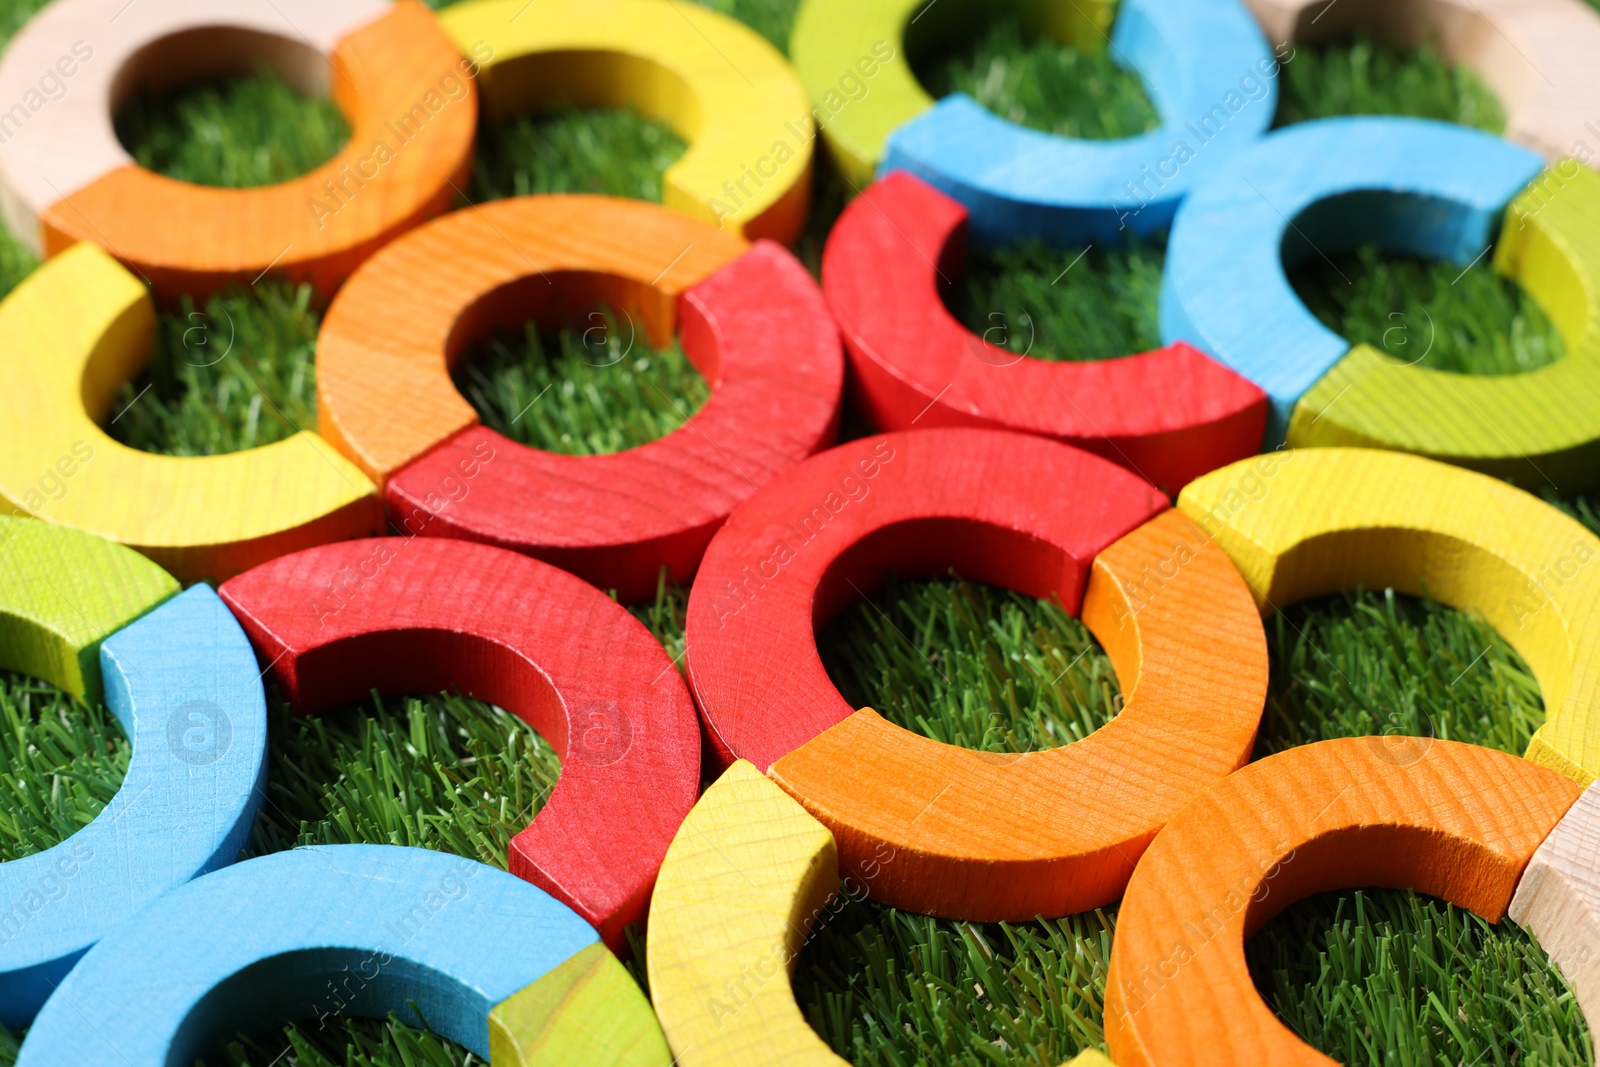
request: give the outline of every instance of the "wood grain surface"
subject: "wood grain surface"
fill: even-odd
[[[1509,907],[1509,917],[1529,932],[1550,955],[1576,993],[1578,1002],[1591,1029],[1600,1021],[1600,786],[1590,785],[1537,850],[1519,884]]]
[[[1266,643],[1250,592],[1226,555],[1190,520],[1175,510],[1162,513],[1095,556],[1082,617],[1112,658],[1126,703],[1115,719],[1082,741],[1035,753],[974,752],[925,738],[863,709],[775,762],[769,774],[834,833],[843,870],[872,898],[901,909],[965,920],[1020,921],[1071,914],[1110,904],[1120,896],[1139,858],[1163,825],[1198,793],[1247,762],[1253,747],[1267,687]]]
[[[750,763],[738,760],[711,785],[683,822],[664,861],[649,916],[647,964],[653,1004],[677,1063],[689,1067],[846,1067],[807,1023],[794,998],[789,978],[809,932],[831,918],[830,907],[839,883],[835,849],[831,834]]]
[[[509,868],[572,907],[620,952],[626,926],[642,917],[666,847],[698,793],[701,742],[692,701],[670,658],[640,622],[599,590],[554,567],[495,548],[438,538],[398,537],[345,542],[283,557],[227,582],[219,592],[244,625],[261,659],[300,713],[314,713],[362,698],[373,690],[399,694],[437,692],[450,687],[503,708],[534,725],[563,761],[560,779],[537,817],[510,843]]]
[[[1408,889],[1447,900],[1498,923],[1532,855],[1579,795],[1577,786],[1562,775],[1507,754],[1455,742],[1425,738],[1373,737],[1332,740],[1302,746],[1250,764],[1202,794],[1162,831],[1135,871],[1119,911],[1106,992],[1106,1039],[1118,1067],[1166,1067],[1255,1063],[1331,1067],[1335,1061],[1309,1047],[1275,1016],[1257,991],[1245,962],[1244,944],[1268,920],[1296,901],[1316,892],[1372,886]]]
[[[1036,433],[1084,448],[1131,470],[1173,495],[1197,475],[1257,452],[1266,426],[1267,396],[1256,386],[1185,343],[1100,362],[1049,362],[1016,354],[971,333],[946,309],[942,291],[964,270],[967,210],[914,176],[896,173],[871,186],[845,209],[830,235],[823,261],[823,288],[845,339],[864,411],[875,426],[893,430],[947,426],[974,426]],[[1032,323],[1006,322],[1002,328],[1025,336]],[[1060,285],[1074,284],[1069,272]]]
[[[486,45],[490,54],[481,77],[486,114],[494,121],[556,103],[585,107],[630,108],[669,124],[690,146],[663,174],[663,204],[751,239],[766,237],[787,244],[798,238],[809,207],[815,131],[804,88],[782,53],[742,22],[705,6],[655,0],[542,0],[536,18],[524,18],[527,0],[475,0],[450,7],[439,18],[464,53]]]
[[[1375,450],[1329,448],[1291,451],[1226,467],[1191,483],[1180,496],[1179,507],[1213,536],[1238,567],[1266,614],[1301,599],[1359,586],[1427,596],[1485,619],[1525,659],[1539,683],[1549,720],[1536,733],[1525,755],[1586,785],[1600,773],[1600,681],[1592,667],[1600,652],[1600,541],[1575,520],[1530,495],[1487,476],[1421,458]]]
[[[764,769],[855,712],[830,681],[817,652],[815,631],[842,609],[881,586],[888,571],[905,580],[945,574],[952,567],[967,579],[997,584],[1037,597],[1057,597],[1067,612],[1077,614],[1093,558],[1107,546],[1165,509],[1167,499],[1138,477],[1089,453],[1037,437],[989,430],[950,429],[907,432],[859,439],[829,450],[781,474],[739,508],[713,540],[690,595],[686,619],[687,673],[706,728],[711,753],[722,765],[743,758]]]
[[[493,1067],[568,1067],[580,1063],[594,1067],[671,1067],[673,1060],[650,1003],[634,978],[603,944],[594,944],[574,954],[537,981],[498,1004],[489,1014],[490,1060]]]
[[[100,427],[123,414],[114,407],[122,385],[141,371],[149,358],[154,326],[153,309],[145,287],[106,253],[87,243],[69,250],[37,269],[0,304],[0,349],[10,354],[0,362],[0,497],[22,511],[135,548],[182,581],[221,580],[275,556],[322,542],[377,532],[382,509],[373,484],[315,434],[303,431],[283,441],[240,452],[204,457],[175,457],[138,451],[116,442]],[[134,403],[159,403],[147,394]]]

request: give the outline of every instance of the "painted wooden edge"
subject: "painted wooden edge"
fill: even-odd
[[[428,850],[389,845],[339,845],[302,848],[252,859],[175,889],[107,937],[63,980],[25,1039],[17,1067],[101,1062],[146,1067],[192,1062],[220,1038],[289,1020],[322,1020],[335,1015],[385,1018],[390,1011],[416,1026],[423,1022],[436,1033],[484,1058],[489,1055],[489,1010],[595,941],[595,934],[581,918],[534,886],[478,862]],[[94,1026],[84,1026],[83,1010],[92,1010]],[[262,907],[262,901],[290,902],[293,906]]]
[[[524,989],[498,1004],[489,1014],[490,1060],[494,1067],[568,1067],[577,1062],[600,1067],[671,1067],[673,1060],[651,1005],[635,980],[604,945],[598,943],[581,950]]]
[[[1327,255],[1371,241],[1398,252],[1468,264],[1491,242],[1507,203],[1541,171],[1538,156],[1485,133],[1438,122],[1396,117],[1345,117],[1301,123],[1273,133],[1225,162],[1183,202],[1171,231],[1160,296],[1160,329],[1164,342],[1188,341],[1261,387],[1272,400],[1267,446],[1283,441],[1295,403],[1347,353],[1349,344],[1322,325],[1302,304],[1287,280],[1286,268],[1319,251]]]
[[[809,205],[815,127],[802,84],[779,51],[748,26],[713,9],[651,0],[543,0],[536,18],[522,18],[526,0],[477,0],[448,8],[439,19],[463,51],[487,47],[482,84],[488,116],[496,120],[558,101],[588,107],[630,107],[667,123],[690,144],[687,152],[664,172],[663,204],[750,239],[765,237],[787,244],[799,237]]]
[[[561,775],[542,810],[510,844],[509,868],[578,911],[619,952],[626,943],[624,929],[643,915],[662,856],[698,792],[701,740],[690,695],[662,647],[627,610],[590,585],[556,568],[501,549],[438,538],[393,537],[331,544],[275,560],[223,584],[219,593],[238,616],[267,669],[301,713],[313,713],[360,699],[374,689],[387,693],[439,692],[450,687],[505,709],[533,724],[563,761]]]
[[[72,108],[25,127],[31,146],[27,161],[11,160],[3,174],[25,173],[53,194],[34,207],[44,254],[53,255],[80,241],[100,244],[150,283],[160,299],[211,293],[229,284],[250,284],[269,270],[309,283],[328,296],[359,263],[394,236],[449,208],[469,171],[477,118],[476,63],[461,57],[428,8],[412,0],[384,6],[365,0],[339,0],[332,5],[245,0],[220,24],[214,8],[191,0],[161,0],[130,18],[100,18],[117,6],[102,0],[67,0],[49,25],[102,47],[80,70],[94,81],[68,94]],[[329,162],[286,182],[242,190],[200,186],[149,172],[126,158],[110,126],[113,101],[131,81],[174,82],[178,71],[205,76],[243,69],[264,56],[301,87],[332,95],[351,124],[350,140]],[[36,77],[37,63],[54,61],[51,53],[31,56],[19,76]],[[86,155],[98,161],[79,174],[73,161]],[[316,38],[297,29],[297,18],[317,30]],[[59,181],[49,176],[58,169],[73,172]]]
[[[1600,482],[1600,176],[1569,158],[1544,171],[1512,203],[1496,249],[1496,266],[1517,280],[1559,327],[1566,350],[1564,357],[1541,369],[1515,375],[1471,376],[1435,370],[1406,361],[1366,345],[1358,345],[1296,403],[1287,440],[1295,447],[1338,445],[1390,448],[1424,455],[1532,486],[1550,484],[1569,494]],[[1431,346],[1431,333],[1415,332],[1418,343]]]
[[[972,334],[945,308],[943,289],[964,270],[968,214],[962,205],[908,173],[893,173],[870,187],[846,208],[828,238],[822,272],[825,294],[842,330],[867,415],[875,425],[892,430],[946,426],[978,426],[1035,433],[1084,448],[1132,470],[1171,494],[1204,472],[1257,452],[1266,427],[1266,394],[1239,375],[1182,342],[1155,351],[1095,362],[1051,362],[1023,357]],[[1073,285],[1070,273],[1060,284]]]
[[[1057,597],[1068,612],[1077,613],[1091,561],[1103,548],[1167,507],[1166,497],[1136,476],[1091,454],[1040,437],[987,430],[949,429],[899,433],[860,439],[821,453],[777,476],[736,510],[712,541],[690,595],[686,620],[687,674],[706,728],[711,753],[722,765],[743,758],[765,768],[855,712],[831,683],[816,650],[815,630],[844,607],[882,584],[886,570],[907,578],[944,574],[953,565],[965,578],[997,584],[1040,597]]]
[[[223,579],[271,557],[317,543],[377,531],[382,511],[373,485],[314,434],[302,432],[286,440],[242,452],[206,457],[173,457],[141,452],[116,442],[101,429],[120,388],[147,362],[154,326],[153,310],[144,287],[105,252],[83,244],[42,265],[0,304],[0,347],[13,355],[0,363],[0,498],[40,518],[138,549],[180,580]],[[75,465],[55,498],[38,499],[52,473],[60,474]]]
[[[649,916],[647,964],[654,1006],[676,1061],[686,1067],[770,1067],[845,1067],[803,1018],[789,984],[792,970],[809,933],[830,919],[838,886],[837,859],[831,834],[753,766],[738,760],[711,785],[683,822],[664,861]]]
[[[1194,523],[1177,511],[1166,511],[1116,542],[1095,557],[1082,617],[1113,659],[1126,701],[1117,719],[1079,742],[1026,754],[978,752],[932,741],[863,709],[776,761],[768,773],[834,834],[843,870],[872,898],[904,910],[974,921],[1026,921],[1081,912],[1116,901],[1150,840],[1194,796],[1247,762],[1253,747],[1266,692],[1267,660],[1264,634],[1250,592],[1228,558]]]
[[[473,540],[519,551],[559,566],[630,603],[654,597],[664,567],[672,580],[688,585],[712,536],[736,507],[783,470],[834,442],[839,421],[844,383],[844,361],[838,335],[816,284],[798,260],[774,242],[762,241],[679,296],[677,316],[683,350],[711,385],[710,399],[680,428],[643,446],[604,456],[566,456],[523,446],[479,425],[452,437],[390,477],[385,494],[391,518],[420,523],[427,535]],[[478,452],[497,457],[461,500],[440,492]]]
[[[210,588],[202,585],[181,594],[106,639],[99,649],[106,701],[133,745],[128,768],[118,792],[90,824],[49,850],[0,864],[0,1024],[25,1028],[89,947],[162,895],[207,872],[233,863],[246,843],[265,790],[267,736],[264,693],[255,658],[241,628]],[[93,1056],[64,1062],[111,1062]]]
[[[1530,857],[1578,797],[1578,787],[1566,778],[1511,755],[1460,743],[1422,738],[1373,737],[1333,740],[1303,746],[1248,765],[1201,795],[1167,826],[1138,865],[1121,905],[1106,991],[1106,1037],[1112,1056],[1121,1067],[1249,1063],[1331,1065],[1336,1062],[1312,1049],[1279,1020],[1257,992],[1245,960],[1245,943],[1269,918],[1314,892],[1370,886],[1405,888],[1443,898],[1494,923],[1502,918]]]
[[[1509,915],[1519,925],[1529,931],[1552,958],[1577,995],[1578,1003],[1591,1027],[1600,1022],[1600,785],[1590,785],[1534,854],[1510,904]]]
[[[625,314],[627,326],[661,345],[674,335],[680,295],[743,254],[748,246],[739,238],[651,203],[582,194],[503,199],[445,216],[390,244],[357,271],[330,306],[319,333],[317,352],[319,427],[334,447],[381,485],[407,464],[478,421],[474,411],[455,389],[449,372],[469,343],[497,327],[521,328],[530,316],[549,326],[580,321],[603,300]]]
[[[46,680],[93,705],[102,698],[98,648],[104,639],[178,592],[178,582],[140,554],[87,534],[25,517],[0,516],[0,666]],[[80,463],[93,461],[93,452],[87,445],[41,476],[42,484],[31,491],[46,502],[65,490]]]
[[[1378,450],[1327,448],[1283,452],[1229,466],[1191,483],[1180,496],[1179,507],[1217,540],[1239,568],[1265,614],[1303,598],[1358,586],[1422,595],[1481,616],[1524,657],[1540,684],[1549,718],[1528,748],[1527,757],[1588,784],[1600,769],[1600,681],[1589,668],[1600,640],[1600,543],[1581,524],[1527,493],[1486,476],[1422,458]]]
[[[1591,76],[1594,55],[1600,50],[1600,16],[1579,0],[1432,0],[1396,5],[1374,0],[1346,0],[1324,13],[1322,0],[1245,0],[1276,46],[1317,42],[1364,31],[1407,47],[1432,46],[1448,64],[1467,66],[1490,84],[1507,112],[1506,137],[1535,151],[1552,162],[1582,146],[1587,164],[1600,167],[1600,136],[1590,124],[1600,113],[1600,89]]]
[[[1116,64],[1139,75],[1163,120],[1158,128],[1137,136],[1109,140],[1073,138],[1032,129],[999,117],[965,94],[952,94],[895,129],[887,139],[879,172],[906,169],[967,206],[974,243],[986,247],[1002,246],[1027,238],[1063,245],[1118,240],[1126,229],[1144,235],[1168,229],[1179,204],[1192,187],[1268,131],[1275,112],[1280,64],[1255,21],[1239,0],[1122,0],[1109,44]]]
[[[1062,1067],[1115,1067],[1109,1057],[1099,1050],[1092,1049],[1081,1052]]]

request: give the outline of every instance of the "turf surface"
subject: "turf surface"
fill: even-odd
[[[1250,959],[1264,994],[1308,1040],[1349,1064],[1591,1063],[1585,1032],[1571,996],[1539,949],[1510,923],[1491,928],[1456,909],[1405,893],[1334,894],[1294,906],[1251,942]],[[857,1065],[1053,1063],[1100,1041],[1100,1007],[1115,910],[1038,923],[981,925],[936,921],[857,901],[814,936],[795,977],[802,1005],[820,1033]],[[273,705],[270,802],[255,830],[257,851],[316,841],[380,841],[438,847],[501,865],[505,841],[534,813],[560,770],[551,750],[514,717],[466,698],[444,695],[372,702],[304,721]],[[847,696],[927,735],[991,750],[1024,750],[1083,736],[1116,712],[1121,700],[1109,663],[1081,626],[1053,605],[952,578],[891,584],[819,634],[828,669]],[[1519,751],[1543,712],[1527,669],[1484,624],[1447,608],[1375,591],[1298,604],[1269,626],[1273,676],[1259,755],[1317,738],[1385,731],[1434,734]],[[268,282],[163,316],[151,373],[126,389],[112,433],[139,448],[184,454],[228,451],[274,440],[315,422],[311,348],[320,312],[304,289]],[[489,423],[536,446],[584,453],[628,447],[667,432],[704,399],[704,385],[678,352],[637,345],[617,360],[625,324],[601,319],[602,331],[487,338],[458,381]],[[1079,249],[1022,247],[974,261],[950,303],[976,331],[1040,358],[1099,359],[1154,345],[1161,247]],[[1307,304],[1349,337],[1397,342],[1392,315],[1437,325],[1436,364],[1472,374],[1530,367],[1561,352],[1547,321],[1516,291],[1480,265],[1451,286],[1440,268],[1356,251],[1344,264],[1350,280],[1297,277]],[[119,125],[142,158],[197,180],[246,184],[307,168],[335,149],[340,129],[325,104],[297,100],[273,79],[257,77],[137,102]],[[0,857],[36,852],[93,817],[119,783],[128,748],[110,717],[69,703],[45,685],[0,677],[6,811],[0,822]],[[1027,39],[1002,18],[953,54],[919,57],[918,71],[936,90],[968,90],[997,112],[1033,126],[1091,136],[1130,132],[1151,120],[1138,84],[1098,59]],[[470,198],[570,189],[659,198],[660,172],[683,148],[666,128],[630,113],[561,111],[487,130]],[[1414,111],[1492,127],[1504,119],[1480,84],[1427,56],[1396,53],[1359,41],[1300,51],[1283,82],[1283,117]],[[461,1065],[465,1054],[401,1024],[356,1020],[319,1030],[303,1025],[228,1049],[228,1064]],[[794,0],[723,0],[716,5],[784,44]],[[663,586],[656,603],[634,609],[676,657],[682,652],[682,591]],[[825,175],[800,254],[812,267],[845,191]],[[12,241],[0,241],[0,292],[35,265]],[[0,2],[0,26],[14,29],[39,0]],[[1562,502],[1597,528],[1587,502]]]

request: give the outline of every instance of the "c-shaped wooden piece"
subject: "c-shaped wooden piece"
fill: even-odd
[[[239,617],[260,655],[301,713],[312,713],[360,698],[375,688],[391,693],[436,692],[451,685],[529,720],[564,760],[560,778],[543,810],[510,844],[509,868],[577,910],[618,951],[625,943],[623,929],[642,916],[663,854],[699,789],[700,734],[690,695],[663,649],[640,623],[601,591],[551,566],[502,549],[439,538],[415,537],[345,541],[274,560],[224,584],[219,593]],[[461,470],[456,485],[471,485],[471,475]]]
[[[1330,448],[1289,451],[1266,473],[1247,460],[1209,474],[1184,489],[1178,506],[1213,537],[1239,568],[1265,614],[1306,597],[1358,586],[1380,589],[1389,586],[1481,615],[1525,658],[1539,682],[1549,718],[1530,742],[1526,757],[1588,785],[1600,770],[1600,541],[1573,519],[1529,494],[1484,475],[1406,454],[1371,450]]]
[[[1531,856],[1579,796],[1574,782],[1514,756],[1456,742],[1420,738],[1373,737],[1333,740],[1302,746],[1251,764],[1204,792],[1166,827],[1138,865],[1122,903],[1107,982],[1105,1025],[1108,1044],[1117,1067],[1189,1067],[1256,1064],[1332,1067],[1336,1062],[1309,1047],[1277,1019],[1256,990],[1245,962],[1245,943],[1265,922],[1289,905],[1315,892],[1369,886],[1411,889],[1448,900],[1493,922],[1501,920]]]

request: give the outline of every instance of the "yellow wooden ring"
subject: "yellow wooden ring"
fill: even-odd
[[[1531,485],[1549,483],[1570,492],[1600,483],[1600,175],[1567,158],[1544,172],[1511,202],[1494,258],[1499,272],[1518,281],[1551,317],[1563,339],[1566,354],[1557,362],[1528,373],[1499,376],[1461,375],[1398,361],[1370,346],[1358,345],[1296,402],[1287,437],[1294,447],[1339,445],[1387,448],[1425,455]]]
[[[1425,595],[1483,617],[1525,658],[1542,688],[1548,718],[1530,743],[1526,757],[1587,785],[1600,775],[1600,603],[1600,541],[1576,521],[1529,494],[1484,475],[1402,453],[1373,450],[1329,448],[1285,452],[1263,470],[1256,460],[1241,461],[1195,480],[1181,492],[1178,506],[1215,538],[1244,576],[1264,614],[1300,599],[1359,585]]]
[[[766,237],[789,244],[800,233],[809,205],[814,130],[805,90],[779,51],[742,23],[698,4],[656,0],[542,0],[531,10],[526,0],[478,0],[449,7],[439,15],[445,29],[465,51],[477,46],[487,54],[479,81],[486,117],[496,121],[555,101],[590,107],[630,107],[670,125],[691,147],[665,174],[663,202],[667,207],[728,228],[748,239]]]
[[[153,307],[144,285],[94,245],[80,244],[43,265],[0,305],[0,451],[0,496],[23,512],[136,548],[181,580],[224,579],[265,560],[319,543],[376,533],[381,527],[381,506],[373,482],[313,433],[301,432],[286,440],[247,451],[208,457],[172,457],[141,452],[112,440],[99,426],[122,384],[138,373],[148,358],[154,327]],[[84,444],[91,454],[66,475],[60,460],[82,455]],[[43,492],[53,471],[62,477]]]

